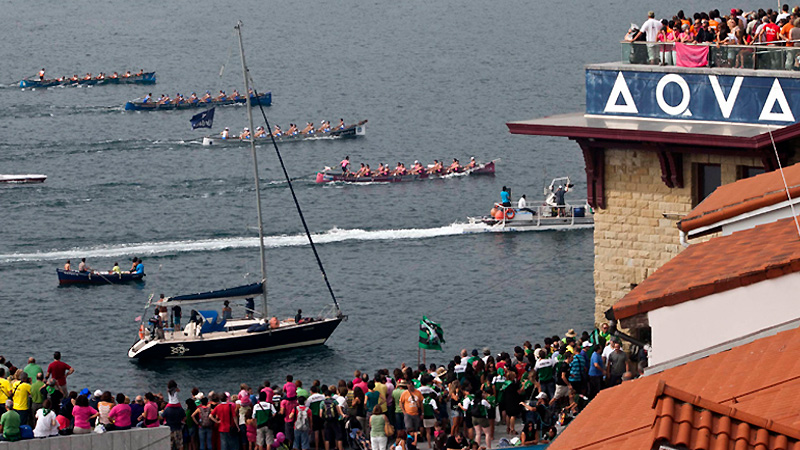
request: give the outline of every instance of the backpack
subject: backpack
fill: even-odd
[[[257,428],[262,428],[268,426],[271,418],[272,418],[272,411],[269,404],[265,409],[260,403],[256,405],[260,408],[255,411],[255,416],[257,423]]]
[[[308,408],[304,406],[298,406],[296,410],[296,418],[295,422],[294,429],[300,431],[306,431],[309,429],[309,425]]]
[[[203,428],[211,428],[213,424],[210,418],[210,407],[200,407],[200,426]]]
[[[472,417],[480,418],[484,418],[488,415],[486,411],[484,406],[480,403],[478,403],[473,400],[469,410]]]
[[[336,420],[337,418],[336,405],[336,401],[332,398],[325,398],[323,406],[323,418],[326,420]]]

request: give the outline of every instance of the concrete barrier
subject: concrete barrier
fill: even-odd
[[[139,428],[129,430],[109,432],[101,434],[94,434],[51,437],[43,439],[34,439],[15,442],[0,442],[0,450],[145,450],[170,450],[169,427],[163,427],[145,429]]]

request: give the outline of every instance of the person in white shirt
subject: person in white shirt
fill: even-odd
[[[526,195],[522,195],[518,201],[517,209],[520,211],[527,211],[531,213],[532,215],[536,215],[536,213],[532,210],[528,208],[527,207]]]
[[[652,11],[648,11],[648,18],[642,26],[638,34],[634,37],[633,41],[636,41],[639,36],[644,33],[646,37],[646,41],[649,43],[655,43],[657,40],[657,36],[662,27],[661,22],[655,19],[655,13]],[[648,44],[648,57],[650,64],[658,64],[658,54],[656,45]]]
[[[57,436],[59,427],[56,417],[56,413],[51,409],[52,405],[50,399],[45,399],[41,409],[37,410],[36,415],[36,425],[33,431],[35,438],[44,438],[52,436]]]

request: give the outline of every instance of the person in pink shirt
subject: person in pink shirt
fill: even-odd
[[[74,425],[73,434],[88,434],[92,432],[90,420],[99,416],[98,411],[90,406],[89,405],[88,399],[84,394],[77,397],[75,406],[73,407],[72,414],[74,418]]]
[[[131,428],[131,409],[130,405],[125,403],[125,395],[121,393],[117,393],[116,400],[117,404],[112,408],[108,415],[109,419],[113,425],[113,430],[126,430]]]
[[[265,379],[264,385],[265,387],[260,391],[265,393],[267,397],[266,400],[267,403],[272,403],[272,399],[274,395],[274,391],[273,390],[270,386],[271,386],[269,381]]]
[[[283,398],[285,399],[292,400],[296,401],[296,386],[293,381],[293,375],[287,375],[286,382],[283,387]]]
[[[145,394],[145,402],[144,411],[138,419],[139,420],[143,420],[146,428],[154,428],[159,426],[158,409],[157,404],[155,400],[155,396],[150,392]]]
[[[358,381],[354,380],[353,386],[356,387],[360,387],[364,393],[368,392],[369,391],[368,384],[369,378],[368,374],[362,372],[361,377]]]

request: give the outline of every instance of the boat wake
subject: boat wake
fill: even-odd
[[[110,258],[115,257],[169,255],[190,252],[206,252],[245,248],[257,248],[259,243],[256,237],[235,237],[214,239],[135,243],[103,246],[80,247],[64,250],[28,253],[0,254],[0,264],[24,262],[58,260],[83,257],[90,258]],[[447,226],[423,229],[412,228],[408,229],[370,230],[356,229],[342,229],[334,228],[326,232],[312,234],[315,244],[324,244],[348,241],[370,241],[412,239],[423,239],[464,234],[463,224],[453,224]],[[270,236],[265,238],[265,247],[274,248],[303,246],[309,244],[304,234],[290,235]]]

